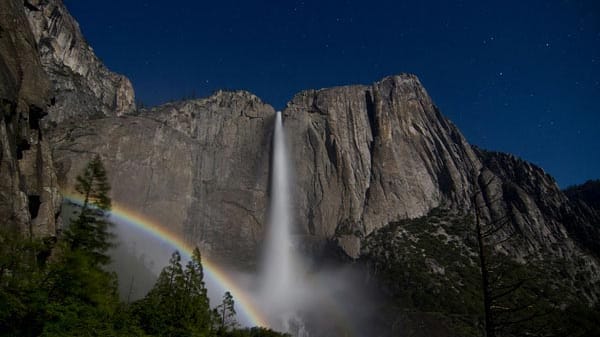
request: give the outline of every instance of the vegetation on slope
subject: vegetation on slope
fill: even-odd
[[[594,336],[600,333],[598,306],[590,307],[573,286],[573,280],[566,280],[567,275],[565,262],[548,259],[518,262],[494,250],[494,239],[489,239],[483,251],[486,257],[490,283],[487,287],[492,301],[490,305],[490,329],[486,333],[485,307],[477,235],[472,217],[441,209],[435,209],[426,216],[392,223],[365,238],[362,259],[388,295],[389,299],[382,310],[387,315],[395,335],[401,333],[406,336],[505,336]]]

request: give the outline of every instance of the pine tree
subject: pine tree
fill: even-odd
[[[167,266],[162,270],[156,283],[146,297],[134,304],[136,314],[145,332],[152,335],[161,336],[206,336],[210,333],[211,325],[210,307],[206,289],[203,279],[200,251],[196,247],[192,259],[186,265],[185,270],[182,266],[180,253],[174,252]]]
[[[184,300],[186,325],[192,330],[197,331],[202,331],[210,328],[210,307],[207,295],[207,290],[203,279],[204,275],[201,260],[201,253],[196,246],[193,253],[192,258],[188,263],[184,272],[185,280],[185,292],[183,302]]]
[[[111,200],[108,195],[110,188],[108,181],[107,174],[99,156],[97,154],[88,164],[81,175],[77,177],[76,191],[82,195],[84,200],[79,216],[70,224],[64,235],[65,241],[71,250],[85,252],[90,255],[94,264],[99,265],[106,265],[111,261],[107,251],[112,245],[111,241],[113,236],[110,232],[110,224],[107,220],[107,213],[111,208]]]
[[[184,276],[180,254],[176,251],[172,255],[167,266],[161,272],[154,286],[146,296],[141,300],[134,304],[138,316],[142,327],[148,334],[160,336],[175,336],[179,329],[181,328],[179,322],[180,318],[180,308],[179,304],[182,293],[182,283]]]
[[[235,303],[233,297],[229,291],[225,291],[222,302],[216,309],[215,312],[217,316],[219,330],[227,331],[236,328],[238,324],[235,318],[236,312],[234,307]]]
[[[48,304],[45,309],[46,323],[44,327],[43,336],[64,335],[85,335],[90,329],[101,335],[109,335],[113,334],[112,316],[118,306],[117,283],[116,275],[103,269],[110,261],[108,250],[111,246],[112,235],[109,230],[109,224],[106,218],[106,212],[110,210],[111,201],[108,195],[110,188],[105,170],[99,156],[95,156],[77,179],[76,190],[83,195],[84,201],[79,216],[68,226],[56,250],[54,259],[49,265],[44,286],[48,292]]]

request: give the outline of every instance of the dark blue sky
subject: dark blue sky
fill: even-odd
[[[402,72],[417,74],[443,113],[456,123],[470,142],[487,149],[513,153],[544,168],[564,187],[600,176],[600,0],[457,1],[226,1],[164,1],[120,0],[84,1],[66,0],[66,4],[80,24],[84,34],[101,59],[113,70],[127,75],[133,82],[138,99],[148,106],[191,95],[204,96],[219,88],[249,90],[280,110],[296,92],[305,89],[358,83],[369,84],[385,76]]]

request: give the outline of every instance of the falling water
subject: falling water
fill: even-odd
[[[286,150],[284,129],[283,129],[281,112],[279,110],[276,115],[275,128],[273,142],[273,155],[271,175],[271,198],[268,230],[263,260],[261,302],[273,320],[272,324],[274,328],[282,329],[300,335],[298,327],[294,328],[290,325],[298,326],[295,309],[297,282],[298,278],[296,274],[298,267],[294,253],[291,237],[290,194],[290,186],[289,167]]]

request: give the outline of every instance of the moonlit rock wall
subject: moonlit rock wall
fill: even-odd
[[[524,240],[507,243],[501,249],[516,257],[547,251],[558,257],[577,256],[581,251],[562,222],[569,202],[551,177],[535,166],[522,161],[479,151],[469,145],[456,127],[441,114],[414,75],[400,75],[385,78],[369,86],[351,86],[305,91],[295,96],[283,112],[289,145],[290,162],[295,179],[291,191],[294,240],[302,243],[306,252],[319,254],[331,241],[349,256],[356,257],[360,252],[362,238],[391,221],[422,215],[439,206],[467,211],[471,205],[471,197],[478,186],[498,190],[499,194],[484,213],[491,219],[509,216],[525,235]],[[256,268],[267,221],[269,157],[275,110],[247,91],[216,93],[208,98],[167,104],[141,112],[135,116],[105,118],[89,121],[85,125],[64,123],[51,137],[62,186],[71,186],[80,167],[92,153],[100,153],[105,160],[112,180],[114,198],[179,233],[214,257],[239,266]],[[482,186],[484,176],[493,177],[493,186]]]
[[[443,117],[415,76],[404,74],[385,78],[369,86],[349,86],[301,92],[294,97],[284,112],[290,132],[291,150],[298,181],[296,219],[308,236],[335,238],[349,255],[357,256],[360,246],[360,238],[390,221],[424,215],[431,209],[438,206],[468,207],[473,188],[471,183],[473,175],[482,165],[457,128]]]
[[[86,161],[98,152],[107,163],[115,200],[159,222],[216,257],[236,265],[255,268],[266,224],[269,155],[274,109],[248,92],[219,92],[205,99],[171,103],[135,113],[133,89],[127,79],[111,72],[101,63],[83,37],[77,24],[60,0],[31,0],[21,7],[28,19],[42,66],[52,82],[51,106],[41,123],[53,130],[48,140],[53,152],[60,188],[69,189]],[[440,113],[415,75],[402,74],[384,78],[370,85],[358,85],[305,91],[295,95],[283,112],[289,139],[291,165],[297,179],[292,190],[294,232],[310,252],[317,253],[333,241],[349,256],[356,257],[360,252],[362,238],[391,221],[422,215],[437,206],[468,210],[471,205],[471,196],[485,177],[493,179],[491,190],[501,191],[496,201],[485,206],[488,219],[507,216],[523,234],[523,239],[498,248],[516,257],[546,253],[556,257],[587,256],[575,239],[581,226],[589,226],[591,219],[580,216],[553,179],[539,168],[510,156],[474,151],[457,128]],[[36,161],[23,162],[24,171],[37,173]],[[597,261],[591,257],[586,260],[592,275],[597,275]]]
[[[29,0],[23,8],[26,14],[33,32],[38,48],[43,67],[52,82],[52,94],[55,103],[49,108],[49,115],[45,120],[46,125],[53,125],[69,119],[84,119],[108,116],[118,116],[135,112],[135,94],[131,83],[127,77],[113,72],[106,68],[96,55],[83,36],[78,24],[67,10],[62,0]]]
[[[215,260],[246,268],[255,268],[267,218],[269,161],[275,110],[247,91],[219,92],[207,98],[182,102],[169,103],[149,110],[142,111],[136,116],[113,117],[90,120],[85,123],[62,123],[51,135],[62,188],[72,188],[76,176],[94,153],[99,153],[106,165],[112,188],[112,197],[115,202],[149,218],[202,248],[203,252]]]
[[[60,212],[61,197],[53,164],[51,147],[40,127],[40,119],[48,112],[51,84],[41,64],[34,36],[29,28],[22,1],[14,0],[1,0],[0,5],[0,216],[2,229],[19,229],[23,234],[39,237],[55,236],[61,225]]]

